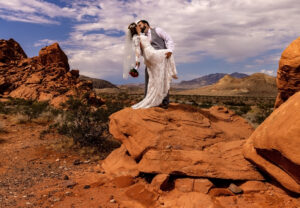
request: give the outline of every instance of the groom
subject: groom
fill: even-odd
[[[174,48],[174,43],[172,39],[165,31],[158,27],[156,28],[151,28],[147,20],[141,20],[137,23],[140,28],[141,28],[141,32],[146,34],[145,35],[150,39],[151,44],[155,50],[164,49],[168,49],[168,52],[164,55],[166,55],[166,58],[170,58],[173,52]],[[163,100],[161,106],[160,104],[161,107],[166,109],[168,108],[169,100],[169,91],[167,95]],[[147,92],[149,76],[148,74],[147,67],[145,69],[145,97],[147,93]]]

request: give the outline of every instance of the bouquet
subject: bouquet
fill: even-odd
[[[129,73],[131,76],[135,78],[136,76],[137,78],[139,74],[136,68],[132,68]]]

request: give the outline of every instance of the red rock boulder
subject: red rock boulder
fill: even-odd
[[[257,165],[262,170],[266,172],[278,181],[283,186],[287,189],[300,194],[300,91],[291,97],[270,115],[255,131],[248,140],[244,147],[244,153],[245,157]]]
[[[262,180],[263,178],[247,160],[245,160],[242,154],[242,147],[247,139],[253,131],[253,128],[242,118],[236,115],[224,107],[213,107],[208,110],[204,109],[198,109],[188,105],[171,104],[168,111],[157,107],[146,109],[141,109],[135,110],[131,108],[124,109],[110,116],[110,131],[115,138],[123,143],[122,147],[126,149],[127,154],[124,157],[130,156],[137,164],[138,171],[146,173],[184,175],[199,177],[218,178],[240,180]],[[124,158],[120,159],[120,154],[115,154],[120,150],[115,150],[109,160],[104,162],[105,166],[106,172],[111,172],[110,167],[117,169],[114,162],[109,166],[110,161],[128,160]],[[120,165],[119,169],[124,172],[125,165]],[[119,156],[115,160],[112,159],[113,155]]]
[[[281,58],[279,62],[279,67],[277,73],[277,80],[278,93],[275,104],[275,108],[279,107],[282,103],[283,103],[291,96],[295,93],[299,91],[300,91],[300,36],[299,38],[293,41],[283,52],[281,56]]]

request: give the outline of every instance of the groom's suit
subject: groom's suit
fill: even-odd
[[[174,48],[174,43],[171,37],[164,31],[160,28],[149,28],[148,33],[146,34],[150,40],[151,44],[153,47],[153,48],[157,50],[162,49],[167,49],[171,52],[173,52]],[[149,76],[148,74],[147,67],[145,69],[145,97],[147,93],[147,92]],[[166,97],[163,99],[162,104],[167,105],[169,104],[169,92]]]

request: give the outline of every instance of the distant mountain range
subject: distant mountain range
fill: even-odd
[[[216,83],[225,76],[228,75],[229,74],[224,73],[213,73],[215,74],[211,74],[207,75],[194,79],[187,81],[183,81],[179,83],[173,84],[172,87],[175,88],[189,89],[196,88],[204,86],[211,85]],[[241,78],[248,77],[249,75],[241,73],[235,72],[230,74],[229,75],[232,77],[237,78]]]
[[[100,79],[94,78],[92,78],[82,75],[81,74],[79,78],[82,80],[89,80],[93,82],[93,88],[99,89],[108,88],[118,88],[117,86],[113,84],[108,81]]]
[[[229,75],[226,75],[222,78],[216,83],[211,85],[204,86],[199,88],[180,91],[175,94],[192,95],[198,95],[221,96],[244,96],[267,97],[276,97],[277,93],[276,78],[262,73],[256,73],[242,78],[236,78]]]

